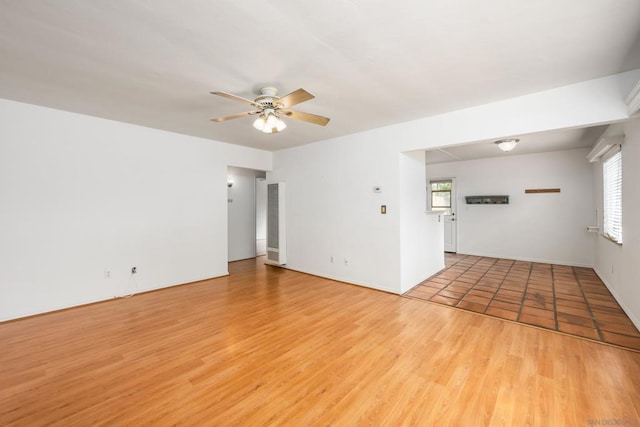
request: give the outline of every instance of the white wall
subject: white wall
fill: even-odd
[[[623,185],[623,245],[618,245],[599,235],[595,237],[597,241],[595,251],[595,270],[608,287],[635,325],[640,329],[640,185],[640,119],[635,119],[624,124],[625,141],[623,145],[622,161]],[[599,207],[599,225],[602,230],[602,164],[598,162],[593,164],[594,176],[594,196]]]
[[[426,192],[424,187],[425,177],[425,152],[421,150],[417,152],[404,153],[400,155],[400,203],[401,251],[400,255],[401,265],[401,293],[406,292],[436,272],[444,268],[444,250],[443,225],[437,214],[426,214]]]
[[[399,151],[409,151],[424,148],[442,147],[483,140],[489,140],[544,131],[583,127],[627,119],[628,109],[624,99],[640,78],[640,69],[627,72],[552,89],[429,117],[402,124],[374,130],[372,134],[398,142]]]
[[[585,157],[590,149],[579,149],[536,154],[492,158],[427,165],[427,179],[456,177],[456,185],[458,252],[465,254],[591,267],[593,263],[593,235],[585,231],[587,226],[595,222],[595,211],[592,188],[592,167]],[[510,195],[509,205],[467,205],[464,198],[471,195]],[[561,188],[561,193],[524,194],[524,189]]]
[[[444,267],[442,227],[435,216],[426,214],[424,151],[399,154],[393,141],[370,140],[365,133],[276,152],[274,159],[274,170],[269,175],[270,182],[283,181],[287,183],[287,268],[396,293],[403,293]],[[386,205],[386,214],[381,214],[381,205]],[[381,187],[381,193],[374,192],[373,187]]]
[[[227,274],[227,164],[266,170],[271,168],[272,153],[132,125],[4,100],[0,100],[0,117],[4,118],[0,131],[0,262],[0,320],[4,320],[120,296],[131,292],[149,290]],[[139,273],[132,277],[129,270],[135,265]],[[105,279],[105,270],[111,271],[111,278]]]
[[[3,125],[0,129],[0,194],[4,206],[0,213],[0,260],[0,320],[113,297],[130,291],[129,269],[135,264],[140,271],[135,280],[140,291],[227,273],[227,198],[226,175],[228,165],[270,171],[272,153],[7,101],[0,101]],[[275,170],[269,179],[287,181],[288,267],[398,293],[414,280],[401,273],[418,271],[419,267],[401,263],[402,238],[411,232],[401,228],[400,210],[410,206],[409,197],[424,198],[424,180],[421,193],[401,191],[400,182],[413,174],[398,161],[402,152],[519,134],[602,123],[627,118],[624,97],[640,73],[635,71],[542,92],[281,151],[273,154]],[[379,215],[380,204],[388,205],[388,215]],[[104,280],[104,269],[110,269],[113,277]],[[384,188],[381,194],[371,192],[374,185]]]
[[[275,152],[274,169],[268,176],[269,182],[286,181],[287,268],[392,292],[400,293],[400,258],[398,183],[398,153],[391,144],[383,141],[371,141],[359,134]],[[382,215],[379,209],[382,204],[387,205],[387,215]],[[382,193],[373,193],[373,186],[381,186]]]
[[[420,256],[407,259],[400,249],[412,247],[409,242],[402,243],[402,238],[410,235],[412,227],[402,229],[405,220],[399,216],[402,209],[412,204],[406,198],[425,199],[424,181],[420,181],[421,192],[411,191],[412,196],[401,190],[400,182],[420,178],[402,169],[399,159],[399,153],[521,134],[593,125],[627,118],[627,110],[624,98],[640,76],[640,69],[631,72],[619,74],[533,94],[381,128],[281,151],[274,153],[274,170],[268,179],[287,181],[287,221],[288,267],[314,274],[399,293],[418,277],[408,273],[419,271]],[[592,258],[592,242],[574,254],[563,251],[552,252],[553,261],[590,265]],[[572,225],[582,230],[592,221],[589,207],[589,218],[574,217]],[[379,215],[379,204],[388,204],[388,215]],[[383,186],[383,193],[373,195],[370,188],[375,185]],[[522,255],[548,260],[539,252]],[[529,199],[528,203],[536,209],[536,199]],[[434,250],[440,244],[430,237]],[[530,185],[540,186],[544,182],[537,180]],[[348,120],[348,117],[337,117],[333,120]],[[350,261],[346,266],[342,261],[346,258]],[[567,237],[561,234],[553,239]],[[531,219],[538,220],[534,212]],[[332,255],[335,263],[329,263]]]
[[[228,180],[234,181],[232,187],[228,187],[228,255],[229,261],[233,261],[256,257],[256,171],[249,169],[233,167],[228,167]]]

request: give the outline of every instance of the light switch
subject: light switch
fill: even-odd
[[[386,214],[387,212],[387,210],[386,205],[381,205],[381,210],[380,208],[381,214]]]

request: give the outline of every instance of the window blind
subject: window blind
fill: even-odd
[[[603,231],[605,236],[617,243],[622,243],[622,154],[620,146],[616,146],[609,155],[603,162],[603,208],[604,218]]]

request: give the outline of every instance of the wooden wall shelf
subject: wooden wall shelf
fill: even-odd
[[[529,194],[548,193],[560,193],[560,188],[549,188],[547,189],[525,189],[525,194]]]

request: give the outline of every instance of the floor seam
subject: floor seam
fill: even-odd
[[[405,297],[426,301],[496,318],[523,324],[636,351],[640,351],[640,332],[629,319],[597,274],[591,269],[580,270],[573,266],[551,264],[458,254],[446,254],[445,268],[407,292]],[[459,291],[453,291],[461,297],[441,295],[443,291],[450,289],[454,281],[463,285]],[[597,312],[609,323],[606,339]],[[449,271],[455,279],[445,279],[440,283],[431,279],[440,278]],[[465,279],[473,282],[458,280],[471,272],[475,275],[482,271],[476,280],[471,276]],[[459,305],[471,295],[477,296],[466,307]],[[487,278],[492,279],[485,289],[480,289],[481,281]],[[526,307],[533,310],[527,311],[527,321],[521,320]],[[498,296],[500,291],[513,291],[504,295],[504,300]],[[594,307],[587,296],[592,296],[598,305]],[[491,307],[495,307],[498,314],[488,313]],[[503,303],[502,310],[495,306],[498,302]],[[560,323],[560,310],[562,310],[564,322]],[[510,285],[508,290],[503,287],[508,280]],[[553,318],[544,314],[553,311]],[[475,290],[484,292],[477,294],[471,292]],[[415,289],[423,291],[411,294]],[[507,268],[505,261],[512,262]],[[442,301],[434,300],[438,295]],[[542,310],[539,314],[533,309]],[[586,318],[591,319],[589,326]],[[549,296],[552,300],[547,304]]]

